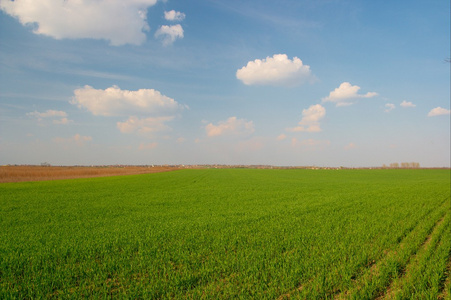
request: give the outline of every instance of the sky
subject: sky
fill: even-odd
[[[397,162],[418,162],[423,167],[450,167],[450,2],[422,0],[385,2],[357,0],[228,0],[128,0],[0,0],[0,164],[102,165],[107,164],[231,164],[291,166],[354,167],[377,167]]]

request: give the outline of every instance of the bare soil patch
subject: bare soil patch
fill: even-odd
[[[125,175],[141,174],[163,172],[171,171],[181,169],[177,166],[95,166],[89,167],[83,166],[0,166],[0,183],[11,182],[36,181],[51,180],[67,179],[110,176]]]

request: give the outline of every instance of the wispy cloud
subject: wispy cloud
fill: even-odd
[[[292,137],[291,142],[292,147],[303,147],[311,149],[322,149],[330,145],[330,141],[326,140],[318,140],[312,139],[298,140],[297,138],[293,138]]]
[[[234,13],[241,15],[246,18],[251,18],[258,21],[275,26],[275,27],[292,30],[296,29],[297,30],[301,29],[314,28],[318,28],[322,27],[322,23],[314,21],[308,20],[305,18],[291,17],[286,14],[278,14],[273,11],[275,10],[267,9],[264,10],[256,8],[254,4],[247,4],[247,2],[242,1],[238,2],[222,1],[213,1],[209,0],[218,6],[222,9],[226,9]]]
[[[67,115],[67,113],[63,111],[52,110],[48,110],[45,112],[39,112],[35,111],[33,112],[27,113],[27,115],[32,116],[39,118],[58,117],[66,117]]]
[[[390,103],[386,103],[388,104],[385,104],[385,110],[383,110],[387,113],[391,111],[396,108],[395,104]]]
[[[90,77],[107,79],[124,80],[132,80],[133,78],[134,77],[118,74],[105,72],[89,70],[79,70],[69,69],[66,69],[62,70],[55,70],[56,73],[69,74],[84,76]]]
[[[150,136],[158,132],[171,130],[171,128],[165,124],[165,123],[174,119],[174,116],[151,117],[149,118],[139,118],[135,116],[131,116],[127,121],[123,122],[117,122],[117,128],[123,133],[132,133],[136,132],[142,134]]]
[[[153,142],[151,143],[141,143],[138,148],[140,150],[150,150],[155,148],[159,145],[158,144],[157,142]]]
[[[75,134],[74,136],[67,138],[57,137],[52,140],[56,143],[65,145],[70,144],[75,144],[79,146],[83,146],[84,145],[88,142],[92,141],[92,137],[90,136],[83,136],[79,134]]]
[[[67,118],[67,113],[63,111],[53,110],[48,110],[44,112],[33,111],[35,112],[33,112],[27,113],[28,116],[35,117],[40,122],[44,120],[45,119],[53,119],[52,123],[55,124],[67,124],[73,121]],[[54,119],[56,118],[62,118],[60,119]]]
[[[64,118],[57,120],[53,120],[53,124],[60,124],[64,125],[69,123],[73,121],[72,120],[68,120],[70,119],[64,117]]]

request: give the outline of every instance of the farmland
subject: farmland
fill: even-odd
[[[19,166],[0,166],[0,183],[5,182],[37,181],[50,180],[82,178],[110,176],[153,173],[169,171],[178,169],[178,167],[172,166],[94,166],[90,167],[80,166],[48,166],[23,165]]]
[[[243,169],[199,169],[150,174],[35,182],[4,183],[0,185],[0,298],[118,297],[131,298],[208,298],[303,299],[319,298],[342,299],[449,299],[451,294],[450,170],[265,170]]]

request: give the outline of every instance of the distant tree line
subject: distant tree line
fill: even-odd
[[[420,168],[420,163],[416,162],[404,162],[400,163],[392,163],[388,166],[384,164],[382,167],[383,168],[389,168],[400,169],[398,168],[407,169],[415,169]]]

